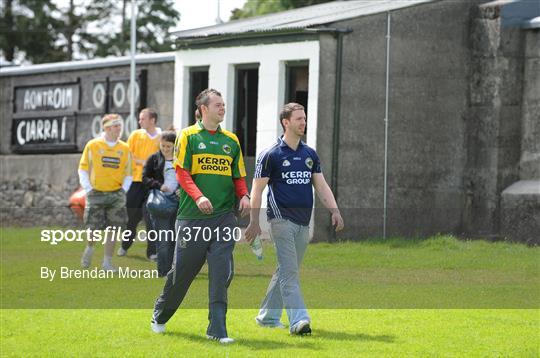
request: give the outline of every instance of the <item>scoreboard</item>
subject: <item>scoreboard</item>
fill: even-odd
[[[132,131],[138,129],[137,118],[130,117],[130,96],[131,90],[129,76],[129,71],[124,73],[104,74],[98,77],[86,76],[77,77],[75,81],[56,83],[48,83],[14,87],[11,139],[11,145],[13,153],[68,153],[81,151],[87,141],[101,134],[101,118],[105,113],[118,113],[124,122],[122,138],[126,139]],[[135,98],[135,105],[136,113],[146,106],[146,84],[147,70],[139,70],[136,77]]]

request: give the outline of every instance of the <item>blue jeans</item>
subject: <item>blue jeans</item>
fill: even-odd
[[[266,296],[263,301],[258,315],[257,320],[264,325],[273,326],[277,325],[280,321],[283,308],[286,310],[291,329],[301,320],[310,320],[303,298],[300,287],[299,278],[299,269],[309,241],[309,227],[296,224],[286,219],[272,219],[270,222],[270,234],[275,246],[278,263],[277,269],[273,275],[267,290]]]

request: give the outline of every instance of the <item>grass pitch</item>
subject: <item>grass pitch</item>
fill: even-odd
[[[166,335],[154,335],[149,327],[152,305],[163,286],[162,279],[45,280],[39,278],[41,267],[78,266],[83,244],[65,243],[54,246],[39,242],[39,229],[1,229],[1,270],[0,351],[2,356],[159,356],[168,355],[195,356],[280,356],[287,355],[310,356],[502,356],[535,357],[539,356],[540,311],[537,306],[540,295],[540,249],[517,244],[458,241],[450,237],[436,237],[426,240],[373,240],[360,243],[322,244],[310,245],[302,270],[303,291],[312,317],[313,337],[290,337],[287,329],[262,329],[253,320],[275,264],[275,258],[270,244],[265,246],[265,259],[258,263],[246,245],[239,244],[235,250],[235,276],[230,289],[229,334],[238,341],[228,347],[204,339],[207,320],[207,278],[205,268],[194,282],[182,307],[168,324]],[[115,258],[115,264],[137,268],[153,268],[152,264],[144,260],[144,243],[136,243],[126,258]],[[99,265],[102,252],[99,246],[93,263]]]
[[[371,310],[321,309],[311,310],[314,332],[311,337],[289,336],[286,329],[268,329],[258,327],[253,320],[256,310],[248,309],[232,309],[228,315],[229,334],[237,340],[233,345],[223,346],[204,338],[207,313],[204,309],[187,309],[178,312],[167,326],[168,333],[159,336],[151,332],[149,326],[150,310],[83,310],[70,310],[2,310],[2,341],[1,348],[3,356],[205,356],[324,356],[332,357],[371,356],[389,356],[502,357],[538,357],[538,336],[539,322],[538,311],[522,310]]]

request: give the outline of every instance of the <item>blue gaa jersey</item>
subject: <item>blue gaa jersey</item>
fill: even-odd
[[[312,175],[316,173],[321,173],[320,161],[318,156],[314,150],[301,141],[296,151],[291,148],[280,138],[276,144],[262,152],[257,160],[254,178],[269,178],[268,187],[268,196],[267,215],[269,220],[274,218],[287,219],[299,225],[308,225],[311,217],[313,202]]]

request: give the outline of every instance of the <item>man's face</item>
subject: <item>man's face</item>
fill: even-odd
[[[111,139],[116,140],[119,138],[122,132],[122,125],[120,124],[116,124],[105,128],[105,132]]]
[[[218,96],[214,94],[211,94],[208,106],[202,105],[201,108],[204,116],[205,113],[208,119],[215,123],[220,123],[223,121],[225,113],[225,104],[222,97]]]
[[[160,149],[163,155],[167,157],[167,156],[171,156],[173,154],[174,144],[170,142],[165,140],[161,140],[160,143]]]
[[[154,119],[150,117],[149,113],[147,112],[141,112],[139,115],[139,124],[142,129],[147,129],[154,125]]]
[[[291,113],[290,118],[283,120],[285,128],[285,130],[300,137],[304,135],[306,126],[306,115],[304,110],[296,110]]]

